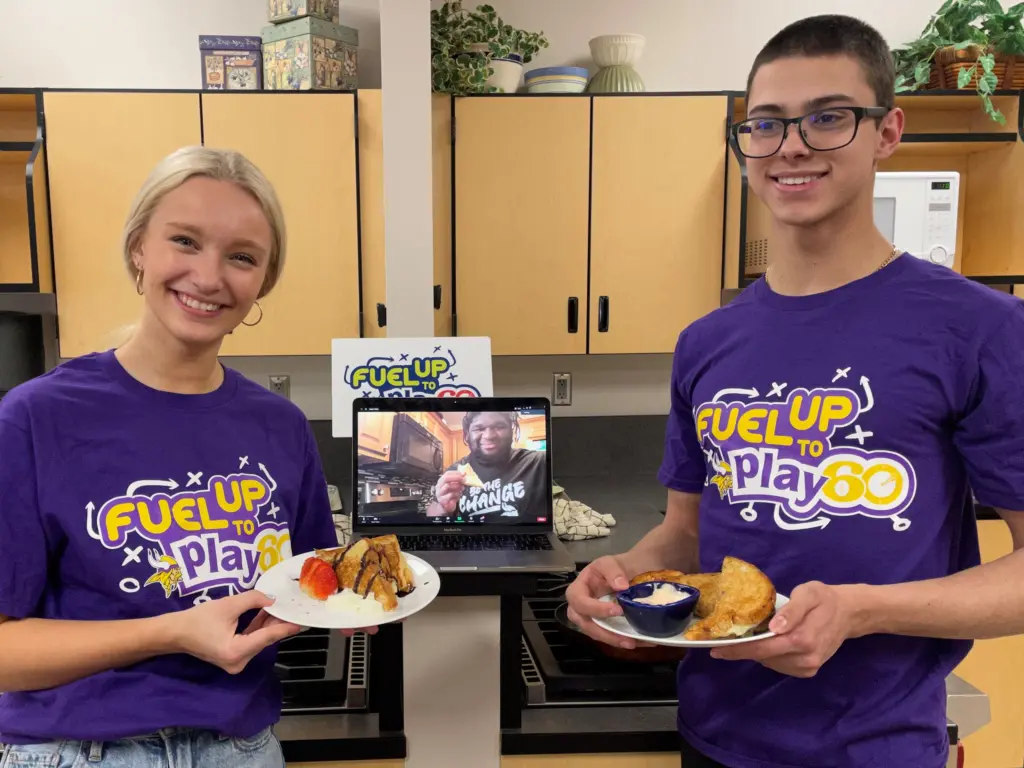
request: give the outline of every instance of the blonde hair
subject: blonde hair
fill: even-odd
[[[270,292],[277,283],[283,270],[286,252],[286,229],[282,208],[273,187],[263,174],[252,162],[236,151],[198,146],[188,146],[177,150],[160,161],[147,178],[133,200],[122,236],[122,248],[125,264],[133,280],[138,279],[138,270],[132,258],[132,251],[136,249],[156,207],[165,196],[193,177],[201,176],[234,183],[250,194],[260,206],[270,226],[272,242],[265,278],[258,297],[262,298]]]

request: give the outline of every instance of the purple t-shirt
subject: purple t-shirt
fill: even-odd
[[[151,617],[252,588],[261,573],[290,554],[337,544],[325,481],[311,429],[299,408],[228,368],[218,390],[197,396],[154,391],[131,377],[109,351],[73,359],[11,391],[0,404],[0,615],[88,621]],[[281,693],[273,671],[276,649],[271,646],[255,658],[236,677],[189,655],[169,655],[101,673],[50,690],[0,695],[0,742],[25,743],[62,739],[112,740],[174,726],[204,728],[229,736],[249,737],[280,719]],[[242,627],[255,614],[242,616]]]
[[[805,582],[887,584],[942,577],[980,563],[971,489],[981,504],[1024,511],[1024,302],[968,280],[949,270],[905,255],[883,269],[836,290],[804,297],[781,296],[760,279],[731,303],[696,322],[681,334],[675,354],[669,423],[660,480],[670,489],[700,494],[700,558],[702,570],[718,570],[726,554],[761,566],[783,595]],[[682,735],[710,757],[732,768],[893,768],[940,768],[947,754],[945,678],[970,650],[970,642],[877,635],[846,642],[812,679],[786,677],[754,662],[713,660],[706,651],[691,651],[679,667],[679,725]]]

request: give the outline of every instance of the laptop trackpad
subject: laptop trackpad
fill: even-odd
[[[507,553],[493,551],[468,551],[464,552],[426,552],[415,553],[441,571],[450,569],[454,572],[459,571],[470,571],[474,569],[490,569],[504,567],[514,563],[514,554],[511,558]]]

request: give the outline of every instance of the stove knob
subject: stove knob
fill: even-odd
[[[939,264],[945,264],[948,255],[948,252],[946,248],[942,246],[936,246],[931,249],[929,256],[932,262]]]

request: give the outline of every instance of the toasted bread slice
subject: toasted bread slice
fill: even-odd
[[[396,535],[392,534],[372,538],[368,542],[378,555],[384,576],[394,583],[396,591],[399,596],[404,596],[411,593],[415,588],[412,571],[402,553]]]
[[[723,561],[721,575],[718,581],[718,597],[711,614],[691,625],[684,635],[686,640],[713,640],[745,636],[762,628],[774,615],[776,595],[775,587],[769,578],[755,566],[737,558],[726,556]]]
[[[718,599],[720,573],[712,573],[688,574],[672,570],[661,570],[642,573],[634,577],[630,582],[631,586],[641,583],[652,581],[665,581],[690,586],[700,591],[700,597],[694,611],[694,615],[699,618],[710,616],[714,609]]]
[[[459,465],[458,470],[463,476],[464,480],[466,486],[482,488],[484,484],[474,469],[469,463]]]
[[[394,587],[389,579],[382,572],[380,555],[371,547],[366,539],[361,539],[347,549],[335,568],[340,589],[349,589],[365,598],[371,594],[383,607],[385,611],[394,611],[398,605]]]

